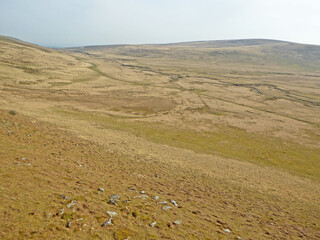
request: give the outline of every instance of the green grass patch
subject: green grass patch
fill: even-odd
[[[84,120],[97,123],[103,127],[117,130],[126,131],[155,142],[165,144],[176,147],[193,150],[195,152],[216,155],[259,164],[284,169],[296,174],[310,177],[320,181],[320,163],[319,159],[320,153],[320,149],[307,147],[290,141],[285,141],[281,139],[260,134],[254,133],[249,133],[246,131],[238,128],[222,125],[215,125],[215,132],[200,132],[193,130],[169,126],[161,123],[150,123],[138,121],[134,121],[119,117],[101,115],[92,113],[67,110],[56,108],[54,110],[57,114],[68,116],[72,118]]]

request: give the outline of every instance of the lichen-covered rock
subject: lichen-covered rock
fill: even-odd
[[[151,227],[154,227],[157,223],[158,222],[154,222],[148,225]]]
[[[110,219],[102,224],[102,227],[106,226],[113,225],[112,220],[112,218],[110,218]]]
[[[111,211],[107,211],[107,214],[111,217],[115,217],[113,216],[119,215],[115,212]]]
[[[115,195],[111,195],[110,198],[111,199],[117,199],[121,197],[117,194],[113,194]]]

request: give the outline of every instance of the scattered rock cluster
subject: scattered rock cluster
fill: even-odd
[[[149,196],[145,190],[137,191],[135,187],[131,187],[127,190],[133,191],[137,193],[137,195],[130,197],[132,198],[122,200],[122,203],[128,203],[134,199],[151,201],[148,203],[155,204],[160,209],[169,213],[179,206],[178,202],[172,199],[161,200],[160,196]],[[60,198],[64,199],[66,205],[55,213],[56,216],[60,216],[63,217],[67,213],[71,211],[75,212],[77,208],[77,201],[64,195],[60,195]],[[107,210],[106,212],[107,216],[104,220],[104,222],[100,223],[102,227],[112,226],[117,223],[112,220],[120,215],[115,211]],[[114,206],[119,208],[119,211],[121,211],[119,205],[117,204],[121,203],[119,194],[114,194],[108,197],[107,203]],[[63,218],[66,219],[65,228],[72,228],[75,222],[83,221],[83,218],[73,219],[75,218]],[[17,159],[21,161],[16,165],[21,166],[31,166],[26,157]],[[155,218],[152,222],[147,225],[152,228],[159,228],[158,223]],[[181,221],[183,220],[177,219],[170,224],[178,226],[184,223]],[[10,123],[6,123],[0,122],[0,128],[8,128],[11,126]],[[97,188],[97,193],[102,194],[106,193],[104,188]],[[230,234],[233,232],[228,228],[224,228],[223,230],[226,234]],[[8,136],[16,132],[13,130],[9,129],[7,133]],[[132,212],[132,217],[137,217],[137,212]],[[48,218],[54,216],[50,212],[47,216]],[[77,164],[81,167],[86,167],[82,164]],[[25,137],[31,138],[30,133]],[[240,240],[243,238],[239,237],[235,238]],[[156,177],[160,177],[157,174]]]

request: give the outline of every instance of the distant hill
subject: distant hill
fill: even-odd
[[[15,38],[4,36],[0,36],[0,42],[14,44],[48,53],[57,53],[62,51],[77,52],[89,54],[103,54],[106,52],[131,57],[145,58],[177,59],[186,59],[209,62],[213,61],[217,63],[235,66],[233,64],[249,66],[269,66],[271,67],[279,65],[292,69],[297,68],[301,70],[313,71],[317,72],[320,68],[320,46],[316,45],[301,44],[284,41],[261,39],[218,40],[212,41],[202,41],[160,44],[128,45],[105,45],[85,46],[69,48],[53,49],[40,46],[19,40]]]
[[[131,57],[142,57],[164,59],[187,59],[199,61],[216,62],[227,65],[233,64],[251,66],[268,66],[272,67],[280,65],[287,68],[297,68],[301,70],[316,71],[320,69],[320,46],[316,45],[301,44],[283,41],[262,39],[245,39],[241,40],[229,40],[207,41],[188,42],[164,44],[136,45],[106,45],[88,46],[64,49],[68,51],[79,52],[90,54],[102,54],[106,52]]]
[[[247,46],[260,45],[265,45],[286,44],[291,42],[275,40],[263,39],[236,39],[234,40],[220,40],[200,41],[183,42],[175,43],[170,43],[167,45],[193,46],[191,47],[209,47],[214,48],[233,47]]]

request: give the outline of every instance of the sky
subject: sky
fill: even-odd
[[[252,38],[261,38],[282,40],[320,45],[320,0],[0,0],[0,35],[4,35],[18,38],[22,40],[45,46],[58,47],[93,45],[123,44],[166,43],[205,40],[243,39]]]

